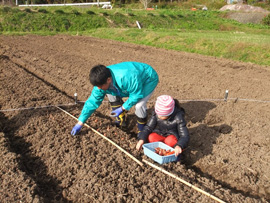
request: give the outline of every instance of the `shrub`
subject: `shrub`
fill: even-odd
[[[100,14],[104,16],[108,16],[110,15],[106,12],[102,12],[104,13],[102,13]]]
[[[178,4],[175,2],[171,3],[163,2],[161,3],[159,3],[157,7],[160,9],[174,9],[178,7]]]
[[[115,16],[123,17],[123,14],[119,12],[115,12],[114,15]]]
[[[169,17],[173,19],[175,19],[175,16],[173,14],[169,14]]]
[[[110,19],[117,25],[121,27],[125,27],[128,26],[127,23],[127,17],[122,14],[123,13],[115,12],[111,17],[110,15]]]
[[[95,12],[94,12],[90,10],[89,9],[86,13],[90,15],[95,15]]]
[[[55,10],[55,13],[60,14],[65,14],[65,12],[63,10],[59,9]]]
[[[167,17],[163,14],[160,14],[160,17],[165,18]]]
[[[25,8],[24,11],[28,13],[31,13],[33,11],[29,8]]]
[[[68,30],[71,25],[71,24],[68,19],[63,19],[62,22],[62,30],[65,29],[63,30]]]
[[[266,25],[270,26],[270,14],[264,18],[263,19],[262,21],[264,25]]]
[[[37,10],[39,11],[37,12],[43,13],[47,13],[49,12],[45,9],[41,8]]]
[[[130,12],[128,12],[128,16],[134,16],[136,15]]]
[[[185,17],[181,14],[176,15],[180,18],[181,18]]]
[[[5,5],[2,9],[3,12],[6,13],[13,11],[12,10],[10,7],[6,6]]]
[[[75,9],[73,11],[72,9],[72,13],[76,15],[80,15],[81,13]]]

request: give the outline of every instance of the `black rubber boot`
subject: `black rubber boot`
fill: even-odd
[[[137,124],[138,130],[138,134],[142,131],[147,122],[147,117],[145,118],[141,118],[137,117]]]

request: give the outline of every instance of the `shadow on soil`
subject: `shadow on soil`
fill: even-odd
[[[34,190],[34,194],[32,196],[38,195],[45,202],[53,200],[59,202],[69,202],[62,195],[63,188],[59,187],[60,182],[53,177],[47,174],[47,167],[40,158],[31,154],[31,143],[27,142],[24,138],[16,135],[16,134],[20,129],[23,126],[27,123],[29,118],[33,116],[39,116],[45,112],[42,110],[36,110],[31,112],[27,111],[21,111],[9,120],[3,113],[0,112],[0,120],[4,127],[0,130],[3,131],[5,137],[8,141],[9,145],[9,151],[17,154],[19,158],[17,159],[19,167],[19,169],[25,173],[35,182],[37,186]]]
[[[186,166],[188,168],[192,169],[199,176],[206,177],[216,182],[221,185],[225,188],[229,189],[235,193],[239,193],[247,197],[255,198],[259,200],[261,198],[257,195],[254,195],[244,191],[236,189],[236,188],[225,182],[218,180],[214,177],[207,173],[201,171],[199,167],[194,166],[194,162],[195,163],[202,158],[212,153],[213,149],[213,145],[215,144],[218,137],[222,134],[228,134],[232,131],[232,127],[226,124],[222,124],[222,121],[220,121],[220,118],[212,118],[211,125],[207,124],[207,120],[206,117],[210,110],[211,110],[217,107],[214,103],[205,101],[194,101],[190,102],[184,103],[180,105],[185,109],[186,113],[186,119],[187,123],[191,123],[192,127],[188,127],[190,134],[190,141],[189,146],[184,153],[184,157],[185,157],[183,162]],[[225,162],[229,160],[223,160]]]
[[[215,103],[204,101],[193,101],[181,104],[181,106],[185,109],[186,113],[186,119],[187,123],[192,123],[188,127],[190,134],[190,141],[188,149],[186,151],[187,156],[188,154],[187,164],[192,165],[200,159],[212,153],[213,145],[216,144],[216,141],[220,134],[229,134],[232,130],[231,126],[225,124],[221,124],[220,118],[215,118],[211,120],[211,126],[208,125],[206,119],[205,119],[208,112],[216,107]],[[192,159],[189,159],[190,153],[192,153]]]

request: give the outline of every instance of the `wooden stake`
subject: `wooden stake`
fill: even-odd
[[[167,171],[151,163],[146,160],[143,159],[142,161],[146,163],[152,167],[172,177],[183,183],[188,186],[205,195],[217,201],[217,202],[224,203],[225,203],[224,201],[208,193],[193,185],[182,179],[171,173],[170,173]]]
[[[100,135],[100,136],[108,141],[116,147],[123,152],[132,159],[136,162],[141,166],[143,166],[143,163],[137,159],[129,153],[115,143],[111,140],[105,136],[100,133],[99,132],[88,125],[86,124],[83,125],[87,127],[97,134]],[[61,108],[57,106],[55,107],[57,108],[64,112],[65,113],[78,121],[78,119],[74,116],[68,112]]]

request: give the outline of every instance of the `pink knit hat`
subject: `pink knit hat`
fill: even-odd
[[[162,95],[158,97],[156,101],[155,107],[155,111],[157,115],[162,116],[168,116],[172,114],[174,110],[175,106],[175,102],[173,98],[171,96],[167,95]]]

